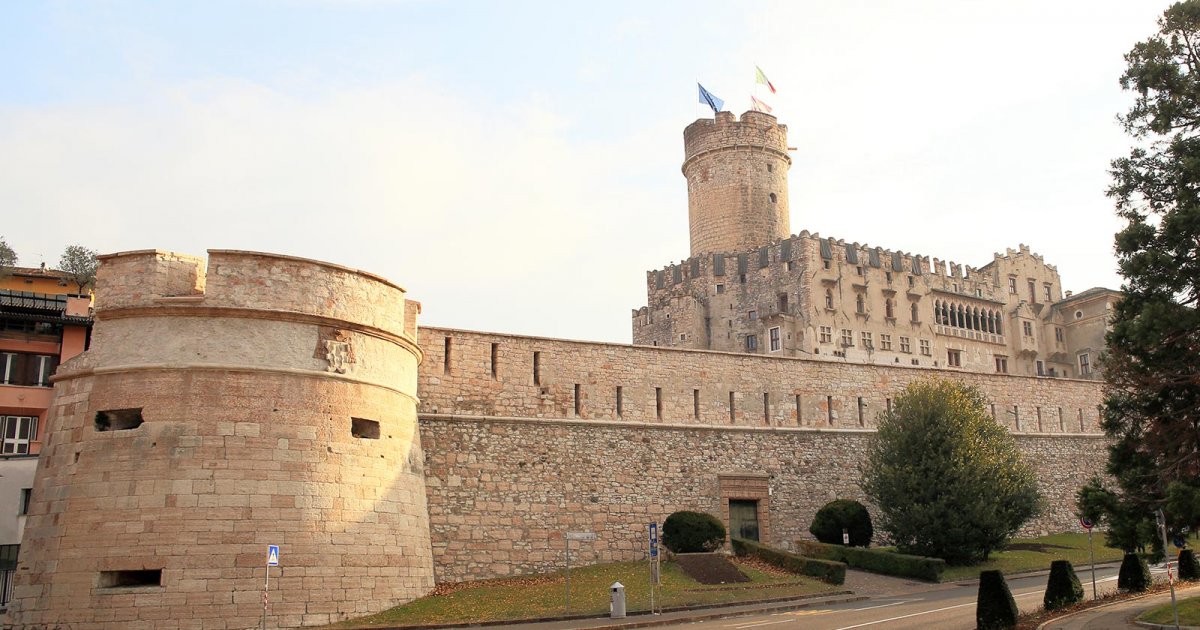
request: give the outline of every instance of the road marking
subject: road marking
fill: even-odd
[[[858,628],[910,618],[969,606],[975,606],[977,602],[972,601],[967,603],[925,611],[869,622],[839,628],[836,630],[852,630]],[[1013,597],[1021,597],[1033,594],[1039,594],[1044,593],[1044,588],[1039,588]],[[1097,583],[1111,581],[1117,578],[1111,577],[1096,581]]]

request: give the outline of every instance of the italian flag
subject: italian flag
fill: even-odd
[[[772,94],[776,94],[776,90],[773,85],[766,76],[764,72],[760,68],[756,66],[756,83],[766,85],[769,89]]]

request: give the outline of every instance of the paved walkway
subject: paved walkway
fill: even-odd
[[[1145,611],[1170,602],[1170,591],[1087,610],[1045,623],[1039,626],[1039,630],[1146,630],[1147,626],[1139,625],[1134,622],[1135,618]],[[1200,595],[1200,586],[1192,586],[1176,590],[1177,599],[1181,599]],[[1181,628],[1197,628],[1194,626],[1181,626]]]

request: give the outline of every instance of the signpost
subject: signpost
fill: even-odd
[[[658,526],[656,522],[649,523],[649,536],[648,543],[649,551],[648,555],[650,572],[650,610],[651,614],[657,614],[655,611],[655,596],[657,587],[659,580],[659,549]]]
[[[1171,571],[1170,554],[1169,550],[1166,526],[1165,515],[1161,508],[1155,510],[1155,515],[1157,524],[1160,529],[1163,540],[1163,545],[1164,559],[1166,567],[1171,594],[1172,606],[1174,614],[1174,626],[1179,629],[1179,620],[1176,597],[1174,586],[1174,579]]]
[[[1094,600],[1098,599],[1096,584],[1094,554],[1094,548],[1092,540],[1092,528],[1094,527],[1094,523],[1088,518],[1085,517],[1080,519],[1080,524],[1088,531],[1089,546],[1089,550],[1091,558],[1091,568],[1093,592],[1093,598]]]
[[[566,554],[566,586],[565,605],[566,615],[570,615],[570,541],[574,540],[579,541],[594,541],[597,535],[593,532],[566,532],[565,536]]]
[[[265,571],[265,578],[263,596],[263,611],[261,623],[262,630],[266,630],[266,623],[268,608],[269,579],[270,567],[275,566],[280,566],[280,549],[278,545],[269,545],[268,547]]]

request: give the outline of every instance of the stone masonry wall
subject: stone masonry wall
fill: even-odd
[[[571,550],[581,563],[642,558],[645,524],[680,509],[698,509],[722,516],[720,476],[767,475],[770,501],[762,539],[785,547],[805,536],[815,510],[832,498],[862,498],[857,485],[857,463],[876,419],[895,393],[914,380],[934,376],[960,379],[978,386],[994,400],[995,418],[1015,433],[1023,453],[1037,470],[1050,510],[1028,526],[1025,533],[1064,531],[1074,526],[1072,508],[1075,489],[1103,470],[1105,439],[1097,427],[1100,385],[1086,381],[1019,377],[902,366],[898,367],[558,340],[423,327],[419,339],[426,358],[419,371],[420,416],[435,568],[439,582],[561,569],[564,531],[596,531],[598,540]]]
[[[11,628],[81,627],[109,630],[241,629],[258,625],[267,545],[281,546],[281,566],[272,572],[271,628],[317,625],[377,612],[428,593],[434,583],[415,389],[420,352],[415,343],[417,303],[406,300],[402,289],[378,277],[327,263],[251,252],[212,250],[206,268],[200,259],[154,250],[101,256],[95,332],[90,350],[62,366],[55,378],[55,401],[48,416],[49,439],[39,460],[8,620]]]

